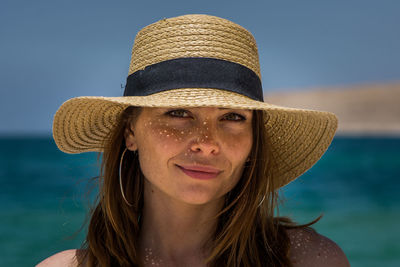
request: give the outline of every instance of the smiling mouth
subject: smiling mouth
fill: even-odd
[[[206,180],[215,178],[222,172],[220,171],[212,168],[204,167],[185,167],[187,168],[177,165],[176,165],[182,172],[191,177],[197,179]]]

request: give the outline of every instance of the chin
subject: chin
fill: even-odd
[[[204,192],[184,192],[179,196],[179,200],[180,200],[185,203],[195,205],[202,205],[210,203],[216,203],[217,201],[223,199],[219,196],[214,195],[216,194],[212,194]]]

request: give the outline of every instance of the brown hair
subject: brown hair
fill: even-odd
[[[253,131],[253,145],[250,155],[250,161],[246,164],[241,178],[238,183],[225,197],[225,205],[218,215],[218,221],[215,233],[211,235],[212,252],[207,259],[208,266],[292,266],[289,257],[290,240],[286,232],[287,228],[296,228],[305,227],[315,223],[318,219],[306,225],[295,225],[289,218],[274,217],[274,213],[277,207],[278,193],[273,184],[273,175],[271,171],[274,161],[270,153],[268,140],[264,125],[266,119],[263,111],[255,110],[252,123]],[[122,167],[123,177],[131,177],[123,180],[123,186],[127,200],[134,206],[128,206],[122,196],[119,183],[119,165],[121,156],[125,148],[124,132],[137,118],[141,111],[141,107],[128,107],[122,113],[115,128],[105,142],[100,177],[100,190],[96,206],[92,212],[87,236],[78,259],[80,266],[142,266],[142,260],[139,254],[138,236],[141,228],[139,219],[143,205],[143,185],[144,177],[140,169],[138,159],[133,152],[127,151],[124,157],[124,163]]]

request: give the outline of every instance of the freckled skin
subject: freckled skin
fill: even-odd
[[[339,267],[349,267],[350,265],[344,253],[338,245],[328,238],[313,231],[305,229],[293,229],[288,232],[290,240],[290,251],[289,255],[294,267],[301,267],[305,266],[310,267],[328,267],[332,266]]]
[[[177,108],[172,109],[162,108],[144,108],[135,125],[130,125],[133,133],[125,136],[128,149],[133,150],[138,150],[140,165],[148,186],[175,199],[191,204],[202,204],[219,199],[233,188],[241,177],[245,161],[249,155],[252,145],[252,111],[235,109],[237,110],[203,107],[199,108],[183,108],[188,112],[173,113],[180,116],[169,116],[164,113],[173,110],[181,110]],[[210,165],[222,171],[216,178],[207,180],[199,180],[188,176],[175,165]],[[231,113],[238,114],[245,117],[246,121],[236,121]]]

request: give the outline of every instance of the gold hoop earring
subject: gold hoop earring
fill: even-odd
[[[263,197],[261,201],[259,203],[257,207],[258,208],[261,206],[265,199],[265,195],[263,195]]]
[[[126,197],[125,196],[122,184],[122,174],[121,176],[122,163],[124,156],[124,155],[127,150],[127,148],[125,148],[121,156],[119,167],[119,181],[121,193],[123,198],[127,205],[132,207],[133,205],[127,201]],[[137,152],[137,151],[135,150],[134,152],[136,156]]]

